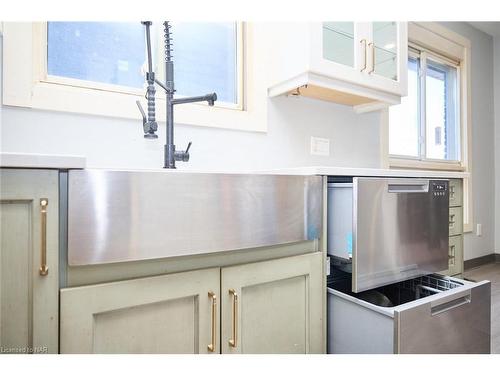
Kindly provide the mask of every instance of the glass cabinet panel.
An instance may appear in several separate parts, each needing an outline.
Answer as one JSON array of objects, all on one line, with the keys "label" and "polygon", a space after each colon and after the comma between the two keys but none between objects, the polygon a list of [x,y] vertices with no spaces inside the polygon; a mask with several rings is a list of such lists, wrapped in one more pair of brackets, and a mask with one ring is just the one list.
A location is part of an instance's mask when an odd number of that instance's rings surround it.
[{"label": "glass cabinet panel", "polygon": [[354,54],[355,56],[354,44],[354,22],[323,22],[323,58],[328,60],[348,66],[354,67],[355,61]]},{"label": "glass cabinet panel", "polygon": [[372,50],[374,62],[374,69],[373,73],[393,80],[397,80],[397,66],[398,62],[397,55],[397,39],[398,31],[396,22],[372,22],[372,28],[373,46],[374,50]]}]

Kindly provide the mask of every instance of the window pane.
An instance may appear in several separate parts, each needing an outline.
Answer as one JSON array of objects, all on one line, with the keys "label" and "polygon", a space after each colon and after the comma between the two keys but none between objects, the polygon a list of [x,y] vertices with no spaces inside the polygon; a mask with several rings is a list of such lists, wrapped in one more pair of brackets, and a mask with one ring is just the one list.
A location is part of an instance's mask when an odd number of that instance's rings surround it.
[{"label": "window pane", "polygon": [[454,160],[459,160],[460,151],[459,148],[459,131],[457,111],[457,69],[451,66],[438,63],[428,59],[427,61],[426,84],[426,157],[431,159]]},{"label": "window pane", "polygon": [[172,27],[174,71],[176,94],[182,96],[194,96],[213,92],[217,93],[219,101],[230,103],[237,103],[237,23],[198,23],[173,23]]},{"label": "window pane", "polygon": [[408,96],[401,98],[401,104],[389,107],[389,153],[393,155],[399,155],[417,157],[419,156],[419,120],[418,109],[419,85],[418,70],[419,62],[417,59],[409,58],[408,63]]},{"label": "window pane", "polygon": [[[48,27],[48,51],[47,70],[49,75],[137,88],[143,88],[145,84],[143,69],[146,63],[146,50],[144,26],[139,22],[130,23],[104,22],[49,22]],[[196,23],[172,23],[173,53],[175,69],[174,75],[177,96],[193,96],[216,92],[219,102],[238,103],[237,24],[233,22],[225,23]],[[156,46],[162,46],[159,55],[163,57],[163,22],[154,22],[152,32],[153,59],[156,54]],[[156,59],[153,64],[160,77],[163,76],[164,65],[162,60],[159,68]],[[161,36],[161,43],[155,43],[155,36]]]},{"label": "window pane", "polygon": [[145,61],[145,42],[143,26],[139,22],[133,23],[101,22],[48,22],[48,50],[47,70],[49,75],[59,76],[77,79],[139,88],[143,88],[144,78],[141,69]]}]

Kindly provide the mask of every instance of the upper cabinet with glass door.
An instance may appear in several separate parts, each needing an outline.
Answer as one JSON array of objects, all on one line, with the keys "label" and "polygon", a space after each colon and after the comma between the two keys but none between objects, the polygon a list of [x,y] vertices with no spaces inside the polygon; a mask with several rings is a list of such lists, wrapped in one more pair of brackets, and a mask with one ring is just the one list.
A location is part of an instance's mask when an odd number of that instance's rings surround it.
[{"label": "upper cabinet with glass door", "polygon": [[393,104],[398,104],[407,91],[407,73],[406,68],[408,43],[407,38],[407,24],[400,22],[324,22],[320,23],[276,23],[268,26],[268,52],[271,71],[268,88],[269,97],[285,94],[302,95],[352,106],[360,112],[378,109]]}]

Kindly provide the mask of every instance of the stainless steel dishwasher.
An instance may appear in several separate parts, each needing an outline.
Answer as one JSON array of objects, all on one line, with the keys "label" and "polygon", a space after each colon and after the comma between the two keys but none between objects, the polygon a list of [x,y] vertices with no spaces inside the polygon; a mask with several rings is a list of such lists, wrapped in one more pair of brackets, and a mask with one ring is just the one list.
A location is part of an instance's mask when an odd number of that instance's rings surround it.
[{"label": "stainless steel dishwasher", "polygon": [[490,353],[490,316],[491,300],[490,281],[473,282],[442,276],[435,273],[446,269],[448,256],[448,211],[449,201],[448,180],[372,178],[355,177],[349,179],[331,180],[328,185],[328,251],[332,265],[328,283],[328,353]]}]

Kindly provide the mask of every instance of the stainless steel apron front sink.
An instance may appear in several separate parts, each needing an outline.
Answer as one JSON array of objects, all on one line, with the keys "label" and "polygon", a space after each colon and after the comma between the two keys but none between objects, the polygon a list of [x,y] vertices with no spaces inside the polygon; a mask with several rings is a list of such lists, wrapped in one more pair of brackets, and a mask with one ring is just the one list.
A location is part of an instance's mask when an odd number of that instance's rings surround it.
[{"label": "stainless steel apron front sink", "polygon": [[162,171],[71,170],[68,179],[68,262],[70,266],[110,263],[228,251],[289,243],[319,238],[321,231],[322,207],[322,178],[318,176],[304,176],[190,173]]}]

